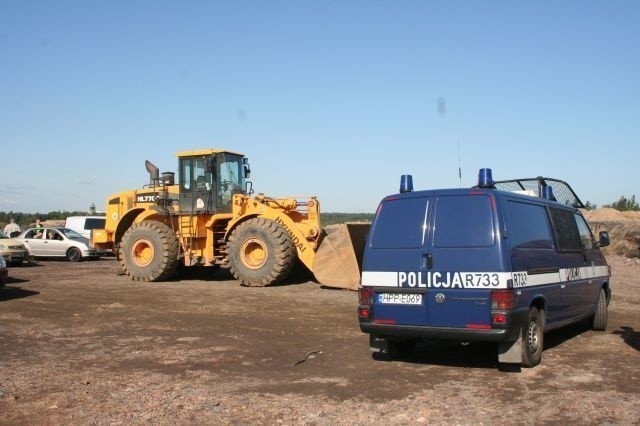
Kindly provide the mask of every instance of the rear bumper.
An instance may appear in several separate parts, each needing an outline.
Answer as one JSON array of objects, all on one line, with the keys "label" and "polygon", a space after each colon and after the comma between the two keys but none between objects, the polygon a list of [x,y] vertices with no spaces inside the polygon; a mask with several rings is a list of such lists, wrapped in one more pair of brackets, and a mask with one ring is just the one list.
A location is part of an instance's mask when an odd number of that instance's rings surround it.
[{"label": "rear bumper", "polygon": [[443,327],[398,325],[399,324],[384,324],[360,320],[360,328],[362,332],[381,337],[423,339],[441,340],[464,341],[508,342],[517,340],[520,330],[522,330],[528,319],[529,308],[521,308],[507,312],[508,318],[506,325],[500,328],[482,329]]}]

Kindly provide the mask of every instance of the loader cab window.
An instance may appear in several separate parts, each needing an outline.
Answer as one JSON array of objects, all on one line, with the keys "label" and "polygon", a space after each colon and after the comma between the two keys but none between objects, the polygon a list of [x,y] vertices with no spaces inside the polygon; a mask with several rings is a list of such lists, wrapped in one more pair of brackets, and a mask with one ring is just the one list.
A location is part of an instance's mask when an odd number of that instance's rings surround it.
[{"label": "loader cab window", "polygon": [[218,207],[226,207],[231,205],[233,195],[237,193],[244,193],[244,165],[242,160],[242,156],[226,153],[218,155],[216,171],[216,178],[218,185],[218,199],[217,203]]},{"label": "loader cab window", "polygon": [[182,169],[180,175],[181,183],[181,187],[186,190],[190,190],[192,186],[193,179],[193,175],[191,161],[190,159],[182,159],[181,162],[181,167]]},{"label": "loader cab window", "polygon": [[204,156],[195,156],[191,157],[180,157],[178,167],[180,172],[179,181],[180,188],[179,203],[179,210],[185,212],[209,212],[215,210],[215,201],[213,179],[214,172],[211,167],[211,162],[210,157]]},{"label": "loader cab window", "polygon": [[193,189],[198,190],[211,190],[211,173],[206,171],[204,158],[186,158],[181,160],[181,172],[180,177],[181,181],[180,184],[185,191],[189,191]]}]

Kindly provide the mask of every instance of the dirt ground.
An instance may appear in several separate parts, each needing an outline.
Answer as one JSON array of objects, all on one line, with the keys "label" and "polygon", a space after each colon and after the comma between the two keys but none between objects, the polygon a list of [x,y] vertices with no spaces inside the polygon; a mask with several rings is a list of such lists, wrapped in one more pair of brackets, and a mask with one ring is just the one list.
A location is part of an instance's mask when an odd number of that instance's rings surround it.
[{"label": "dirt ground", "polygon": [[222,272],[192,271],[183,280],[164,283],[138,283],[120,275],[117,261],[108,258],[89,262],[39,261],[37,265],[10,268],[10,283],[0,291],[0,424],[93,424],[97,425],[138,424],[452,424],[640,424],[640,261],[610,256],[613,273],[609,323],[606,332],[593,332],[583,325],[572,326],[546,335],[542,365],[512,373],[498,371],[494,345],[421,344],[413,357],[405,361],[375,361],[368,350],[368,336],[359,331],[356,314],[356,292],[326,289],[311,281],[266,288],[244,288]]}]

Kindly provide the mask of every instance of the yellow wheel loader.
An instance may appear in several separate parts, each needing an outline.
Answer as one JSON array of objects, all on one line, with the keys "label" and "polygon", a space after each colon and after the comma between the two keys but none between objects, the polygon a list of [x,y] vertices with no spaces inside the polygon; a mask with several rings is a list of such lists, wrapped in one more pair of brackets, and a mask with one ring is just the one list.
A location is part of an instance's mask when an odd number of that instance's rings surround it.
[{"label": "yellow wheel loader", "polygon": [[180,265],[212,267],[212,273],[218,267],[226,267],[243,286],[264,286],[284,281],[298,261],[307,267],[322,285],[356,290],[359,286],[361,259],[368,223],[321,227],[319,202],[315,196],[307,197],[272,198],[260,193],[254,197],[248,160],[243,154],[220,149],[202,149],[178,152],[178,174],[171,172],[160,173],[156,166],[146,161],[151,182],[139,189],[123,191],[107,197],[105,229],[94,229],[91,237],[94,248],[111,250],[119,259],[123,272],[135,281],[164,281],[177,275]]}]

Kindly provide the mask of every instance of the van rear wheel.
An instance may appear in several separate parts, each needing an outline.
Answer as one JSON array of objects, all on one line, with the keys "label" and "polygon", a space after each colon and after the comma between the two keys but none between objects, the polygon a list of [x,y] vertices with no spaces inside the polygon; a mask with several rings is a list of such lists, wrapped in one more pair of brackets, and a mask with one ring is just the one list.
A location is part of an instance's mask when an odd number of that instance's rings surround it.
[{"label": "van rear wheel", "polygon": [[600,291],[596,309],[596,311],[592,319],[591,329],[599,331],[604,331],[606,328],[608,320],[608,308],[606,291],[602,288]]},{"label": "van rear wheel", "polygon": [[406,358],[410,356],[414,351],[416,344],[416,340],[410,339],[412,340],[390,340],[388,343],[389,351],[389,355],[393,358]]},{"label": "van rear wheel", "polygon": [[542,357],[543,343],[543,319],[542,311],[535,307],[531,307],[529,311],[528,321],[523,332],[522,347],[522,366],[527,368],[535,366],[540,363]]}]

